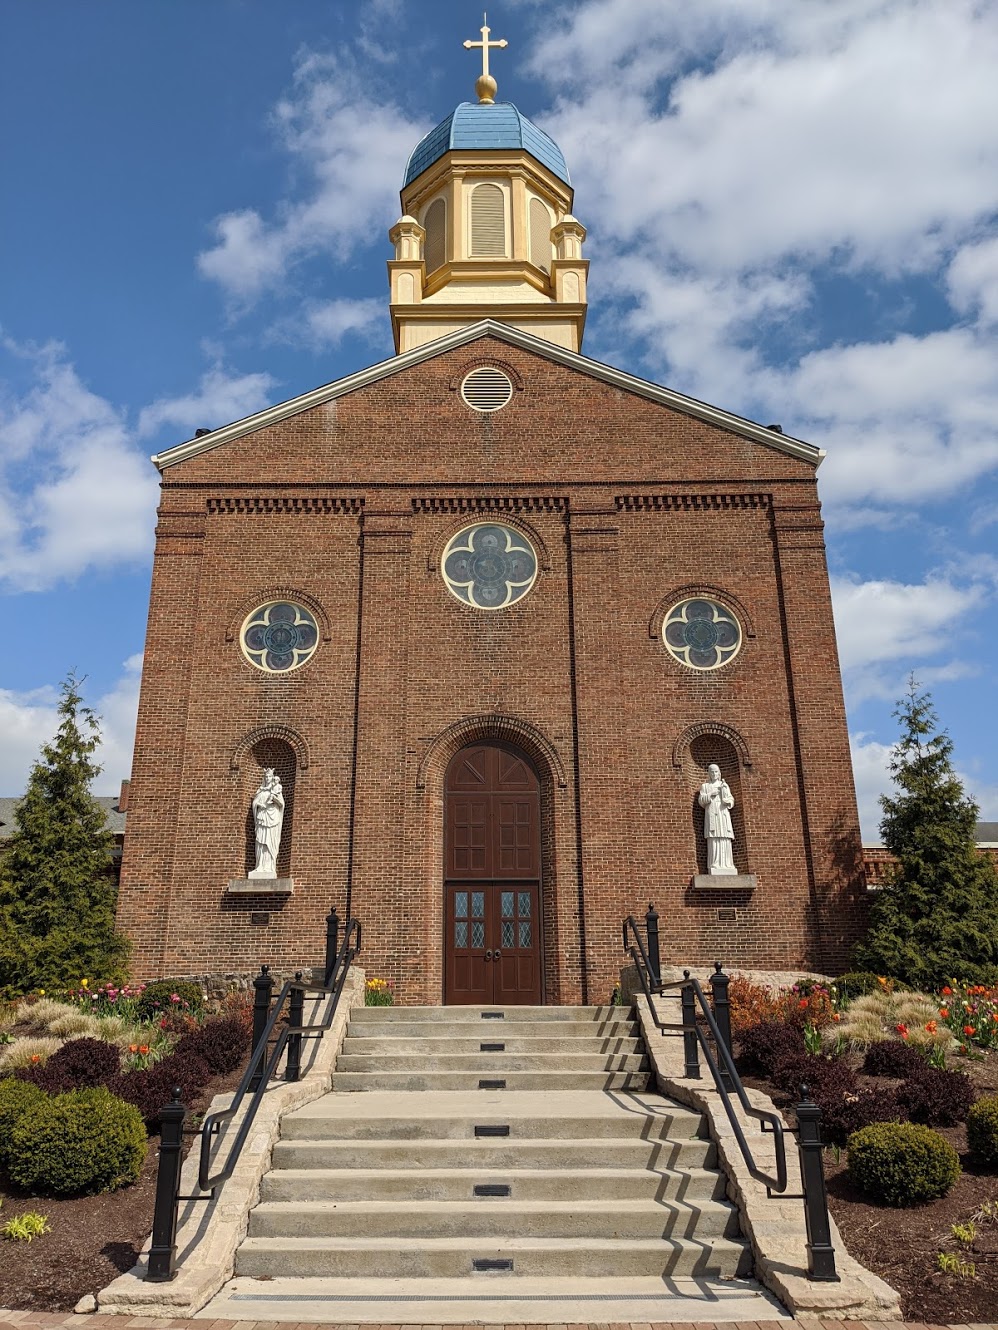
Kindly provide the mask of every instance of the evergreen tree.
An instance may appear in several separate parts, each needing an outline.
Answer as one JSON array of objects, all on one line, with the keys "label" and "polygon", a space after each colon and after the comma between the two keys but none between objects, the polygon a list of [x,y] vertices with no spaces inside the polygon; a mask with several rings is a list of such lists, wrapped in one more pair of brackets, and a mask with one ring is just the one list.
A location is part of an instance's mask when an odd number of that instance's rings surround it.
[{"label": "evergreen tree", "polygon": [[975,829],[980,809],[965,793],[952,765],[953,743],[945,732],[937,733],[937,717],[928,693],[920,693],[913,675],[906,695],[894,712],[901,725],[901,737],[892,754],[890,769],[898,794],[881,796],[883,843],[897,861],[886,886],[873,897],[869,932],[853,953],[855,965],[927,990],[955,977],[971,982],[994,979],[998,965],[998,872],[990,858],[976,850]]},{"label": "evergreen tree", "polygon": [[96,982],[122,977],[128,952],[128,941],[114,930],[115,885],[108,871],[113,835],[106,829],[103,811],[90,794],[88,786],[101,769],[92,759],[100,740],[99,719],[83,703],[79,681],[71,674],[62,685],[59,728],[51,743],[44,745],[29,777],[26,793],[15,809],[16,830],[5,846],[0,877],[0,991],[21,992],[75,985],[84,977]]}]

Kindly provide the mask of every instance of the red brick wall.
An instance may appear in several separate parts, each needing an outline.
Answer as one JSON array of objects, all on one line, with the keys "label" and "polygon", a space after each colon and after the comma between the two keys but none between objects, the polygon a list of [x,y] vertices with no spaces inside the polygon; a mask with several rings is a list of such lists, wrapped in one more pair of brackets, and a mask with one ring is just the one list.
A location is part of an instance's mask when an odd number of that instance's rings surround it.
[{"label": "red brick wall", "polygon": [[[442,989],[442,776],[459,747],[491,735],[520,744],[541,774],[544,832],[545,993],[548,1001],[606,1000],[620,965],[620,919],[655,900],[662,917],[663,957],[673,962],[840,969],[862,919],[860,842],[813,470],[807,463],[488,338],[170,468],[165,471],[120,902],[120,922],[134,936],[137,975],[311,965],[322,957],[322,919],[332,903],[363,919],[367,970],[391,978],[403,1002],[439,1002]],[[458,603],[439,578],[439,556],[450,535],[481,514],[517,523],[537,548],[542,569],[529,596],[501,613],[481,612]],[[289,900],[225,896],[226,884],[245,873],[246,792],[256,775],[254,745],[283,738],[296,754]],[[758,878],[755,893],[693,893],[698,851],[691,800],[711,731],[737,754],[748,869]],[[661,645],[661,617],[682,595],[712,591],[740,616],[745,645],[728,667],[703,675],[674,662]],[[286,676],[264,676],[242,658],[237,635],[246,612],[279,594],[301,599],[321,620],[322,642],[309,664]],[[523,389],[495,416],[470,412],[453,387],[478,363],[505,364]]]}]

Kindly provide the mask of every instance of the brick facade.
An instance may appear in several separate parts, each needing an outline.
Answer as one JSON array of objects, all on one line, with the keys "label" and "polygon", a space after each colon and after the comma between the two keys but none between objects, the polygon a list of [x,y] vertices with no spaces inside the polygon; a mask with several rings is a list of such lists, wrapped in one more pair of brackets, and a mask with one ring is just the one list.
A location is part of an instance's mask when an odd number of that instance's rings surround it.
[{"label": "brick facade", "polygon": [[[443,782],[448,760],[465,745],[494,737],[515,744],[532,760],[541,781],[545,1000],[551,1002],[606,1001],[620,971],[620,920],[653,900],[660,910],[664,961],[782,969],[842,969],[863,917],[862,857],[813,463],[668,406],[490,333],[164,468],[119,917],[135,941],[134,970],[140,977],[309,965],[321,958],[324,916],[333,903],[363,920],[365,968],[392,981],[401,1002],[441,1001]],[[493,614],[459,604],[438,572],[447,539],[482,514],[520,528],[539,554],[540,573],[529,595]],[[692,890],[702,850],[694,796],[709,760],[719,761],[736,795],[736,862],[758,880],[754,893]],[[661,619],[680,598],[708,593],[739,616],[745,644],[729,665],[705,674],[678,664],[662,646]],[[284,596],[311,608],[322,630],[310,663],[287,675],[264,675],[242,657],[239,626],[254,606]],[[290,898],[226,895],[226,884],[252,866],[249,804],[263,765],[277,765],[289,794],[280,866],[296,883]],[[510,405],[492,415],[472,412],[454,389],[468,369],[501,365],[518,386]]]}]

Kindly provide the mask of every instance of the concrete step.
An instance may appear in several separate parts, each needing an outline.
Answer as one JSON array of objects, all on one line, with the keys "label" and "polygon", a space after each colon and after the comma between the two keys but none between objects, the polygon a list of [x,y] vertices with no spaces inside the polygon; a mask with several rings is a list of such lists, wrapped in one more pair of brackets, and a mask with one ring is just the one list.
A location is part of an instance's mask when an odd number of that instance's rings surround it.
[{"label": "concrete step", "polygon": [[346,1043],[336,1062],[336,1072],[393,1073],[405,1072],[430,1073],[449,1071],[481,1073],[486,1076],[504,1076],[510,1072],[547,1072],[647,1071],[650,1065],[644,1053],[604,1053],[585,1050],[569,1054],[486,1052],[476,1051],[461,1053],[399,1051],[390,1056],[356,1051]]},{"label": "concrete step", "polygon": [[[642,1071],[533,1071],[511,1072],[504,1076],[501,1072],[420,1071],[404,1072],[342,1072],[338,1070],[333,1073],[332,1089],[339,1092],[391,1091],[406,1093],[437,1090],[462,1091],[507,1089],[525,1091],[586,1090],[646,1092],[650,1084],[650,1073]],[[494,1085],[495,1079],[505,1079],[505,1086]]]},{"label": "concrete step", "polygon": [[[439,1159],[440,1167],[421,1167],[413,1163],[410,1150],[379,1167],[288,1168],[277,1166],[262,1178],[260,1200],[265,1202],[387,1200],[477,1201],[474,1188],[486,1185],[509,1187],[509,1201],[516,1203],[529,1200],[573,1201],[579,1205],[621,1199],[702,1201],[725,1199],[725,1182],[717,1171],[700,1167],[670,1169],[646,1167],[644,1157],[631,1161],[630,1166],[607,1167],[600,1164],[589,1167],[513,1167],[495,1166],[461,1167],[463,1147],[444,1146],[451,1153],[454,1167]],[[629,1141],[628,1147],[637,1145],[647,1158],[647,1149]]]},{"label": "concrete step", "polygon": [[599,1279],[591,1277],[537,1279],[512,1275],[474,1275],[451,1279],[395,1279],[388,1283],[378,1279],[274,1278],[260,1281],[245,1277],[233,1279],[200,1313],[198,1317],[247,1324],[251,1321],[337,1325],[504,1325],[579,1326],[601,1318],[605,1324],[688,1325],[705,1316],[712,1322],[738,1323],[785,1322],[788,1330],[794,1330],[792,1316],[753,1280],[728,1278],[708,1279],[632,1277]]},{"label": "concrete step", "polygon": [[[558,1037],[535,1036],[523,1037],[518,1029],[516,1035],[474,1031],[474,1037],[469,1037],[464,1026],[456,1034],[440,1037],[436,1034],[396,1037],[394,1030],[391,1037],[369,1034],[366,1026],[362,1035],[349,1034],[343,1046],[343,1053],[382,1057],[389,1064],[400,1052],[411,1055],[468,1054],[484,1052],[483,1045],[501,1043],[505,1054],[550,1054],[554,1055],[609,1054],[641,1054],[644,1050],[643,1042],[637,1037],[619,1035],[576,1037],[566,1038]],[[435,1031],[437,1027],[419,1027]]]},{"label": "concrete step", "polygon": [[445,1238],[492,1237],[498,1240],[523,1237],[597,1239],[674,1237],[700,1240],[739,1235],[737,1212],[728,1202],[707,1200],[701,1203],[633,1199],[603,1200],[596,1206],[580,1206],[576,1200],[519,1200],[515,1202],[491,1198],[468,1201],[423,1200],[309,1201],[262,1202],[250,1214],[249,1237],[404,1237]]},{"label": "concrete step", "polygon": [[390,1024],[396,1021],[445,1022],[472,1022],[478,1025],[493,1027],[506,1023],[526,1021],[541,1022],[575,1022],[634,1021],[633,1009],[629,1007],[599,1006],[533,1006],[497,1005],[486,1007],[443,1006],[367,1007],[350,1019]]},{"label": "concrete step", "polygon": [[428,1039],[445,1038],[449,1039],[502,1040],[512,1038],[553,1038],[560,1039],[637,1038],[641,1035],[637,1023],[630,1021],[560,1021],[556,1023],[535,1021],[498,1021],[473,1023],[466,1020],[452,1023],[441,1021],[372,1022],[362,1018],[352,1017],[347,1032],[347,1038]]},{"label": "concrete step", "polygon": [[[236,1276],[297,1277],[461,1278],[475,1272],[475,1262],[506,1263],[504,1273],[528,1276],[644,1277],[734,1277],[750,1273],[752,1253],[745,1242],[719,1237],[706,1239],[654,1238],[591,1239],[538,1237],[508,1238],[453,1238],[393,1237],[389,1240],[360,1237],[247,1237],[236,1253]],[[489,1287],[502,1286],[498,1278]]]},{"label": "concrete step", "polygon": [[709,1140],[692,1137],[674,1140],[541,1139],[505,1141],[456,1139],[349,1140],[283,1139],[274,1145],[273,1170],[321,1170],[340,1169],[399,1170],[473,1168],[483,1171],[514,1169],[553,1170],[613,1167],[660,1170],[712,1169],[716,1163],[716,1146]]},{"label": "concrete step", "polygon": [[476,1127],[507,1126],[507,1144],[533,1140],[603,1139],[656,1141],[688,1139],[705,1132],[702,1115],[652,1094],[643,1093],[611,1098],[602,1093],[558,1091],[542,1099],[531,1093],[458,1094],[434,1091],[402,1103],[391,1093],[370,1094],[360,1115],[353,1100],[329,1094],[285,1115],[281,1122],[282,1141],[310,1139],[425,1141],[459,1140],[494,1145],[499,1141],[488,1133],[476,1135]]}]

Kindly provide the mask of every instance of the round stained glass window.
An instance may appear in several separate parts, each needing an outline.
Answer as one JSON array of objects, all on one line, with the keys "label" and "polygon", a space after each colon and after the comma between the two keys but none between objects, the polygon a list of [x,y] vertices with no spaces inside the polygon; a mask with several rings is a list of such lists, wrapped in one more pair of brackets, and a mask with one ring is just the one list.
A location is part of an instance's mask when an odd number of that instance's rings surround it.
[{"label": "round stained glass window", "polygon": [[305,663],[313,654],[318,642],[318,629],[314,616],[305,608],[292,602],[280,601],[261,606],[248,615],[243,625],[240,638],[243,653],[252,664],[265,672],[280,673],[291,671]]},{"label": "round stained glass window", "polygon": [[719,603],[703,598],[684,600],[673,607],[665,617],[662,630],[664,644],[671,655],[685,665],[698,670],[713,670],[728,663],[739,651],[742,640],[740,625],[732,612]]},{"label": "round stained glass window", "polygon": [[494,610],[504,608],[525,596],[534,583],[537,573],[537,557],[529,541],[517,531],[504,525],[493,523],[483,523],[464,528],[448,544],[442,560],[442,574],[449,591],[461,601],[481,609]]}]

